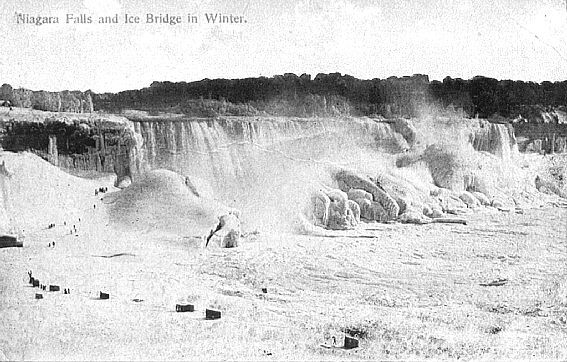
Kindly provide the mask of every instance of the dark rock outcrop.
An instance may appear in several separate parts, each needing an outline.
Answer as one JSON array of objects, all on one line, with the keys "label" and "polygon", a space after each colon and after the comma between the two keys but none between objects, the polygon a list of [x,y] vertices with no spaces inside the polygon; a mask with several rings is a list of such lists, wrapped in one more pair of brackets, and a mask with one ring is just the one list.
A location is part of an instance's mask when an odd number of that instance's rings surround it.
[{"label": "dark rock outcrop", "polygon": [[59,113],[19,110],[0,117],[0,145],[3,149],[14,152],[27,151],[33,152],[52,163],[65,169],[87,171],[112,172],[117,174],[119,182],[125,178],[136,179],[142,170],[142,162],[139,150],[143,141],[140,135],[136,134],[132,123],[125,118],[111,115],[81,115],[73,113]]}]

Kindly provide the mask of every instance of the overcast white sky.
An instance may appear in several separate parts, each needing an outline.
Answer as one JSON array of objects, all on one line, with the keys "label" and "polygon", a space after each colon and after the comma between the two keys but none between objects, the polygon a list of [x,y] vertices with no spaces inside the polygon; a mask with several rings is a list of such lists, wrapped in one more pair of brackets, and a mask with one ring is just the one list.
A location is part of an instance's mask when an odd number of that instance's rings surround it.
[{"label": "overcast white sky", "polygon": [[[310,74],[340,72],[367,79],[423,73],[436,80],[448,76],[466,78],[482,75],[503,79],[516,79],[536,81],[567,80],[567,0],[335,0],[238,0],[234,1],[190,0],[0,0],[0,34],[4,35],[0,53],[0,82],[36,90],[91,89],[97,92],[116,91],[145,87],[155,80],[192,81],[207,78],[234,78],[268,76],[289,72]],[[64,24],[67,13],[92,15],[93,24],[28,25],[16,23],[16,12],[30,15],[57,16]],[[179,25],[157,24],[122,25],[125,13],[140,16],[145,23],[146,13],[182,15],[184,23]],[[207,12],[242,15],[247,19],[247,24],[211,25],[206,23],[204,16]],[[98,24],[98,16],[119,14],[120,24]],[[186,24],[188,12],[199,17],[199,24]]]}]

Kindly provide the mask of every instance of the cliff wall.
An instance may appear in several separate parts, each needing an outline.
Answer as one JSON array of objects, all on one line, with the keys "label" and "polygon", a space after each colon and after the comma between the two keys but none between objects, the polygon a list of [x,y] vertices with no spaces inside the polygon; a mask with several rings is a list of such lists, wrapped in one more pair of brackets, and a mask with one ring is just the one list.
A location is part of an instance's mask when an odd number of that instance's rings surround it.
[{"label": "cliff wall", "polygon": [[116,173],[119,180],[126,177],[135,178],[140,174],[142,165],[139,150],[142,144],[141,138],[136,134],[132,123],[123,117],[112,115],[68,113],[62,112],[45,112],[19,108],[0,114],[0,145],[4,150],[16,152],[29,150],[56,165],[66,169],[87,171],[112,172]]}]

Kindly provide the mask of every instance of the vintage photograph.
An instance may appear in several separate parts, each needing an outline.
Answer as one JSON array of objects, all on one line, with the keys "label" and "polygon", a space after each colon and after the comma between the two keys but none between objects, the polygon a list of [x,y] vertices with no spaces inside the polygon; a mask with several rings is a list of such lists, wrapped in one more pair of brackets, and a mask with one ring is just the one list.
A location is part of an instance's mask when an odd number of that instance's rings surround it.
[{"label": "vintage photograph", "polygon": [[0,0],[0,191],[0,361],[186,360],[203,361],[509,360],[560,361],[567,360],[567,0],[235,0]]}]

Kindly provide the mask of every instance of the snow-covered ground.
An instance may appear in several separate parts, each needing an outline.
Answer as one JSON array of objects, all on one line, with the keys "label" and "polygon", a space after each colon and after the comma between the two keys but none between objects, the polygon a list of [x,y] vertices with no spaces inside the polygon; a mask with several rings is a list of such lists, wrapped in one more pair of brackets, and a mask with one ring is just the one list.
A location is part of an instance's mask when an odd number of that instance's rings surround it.
[{"label": "snow-covered ground", "polygon": [[[522,214],[500,212],[488,209],[466,215],[468,225],[442,224],[366,224],[361,228],[324,237],[260,231],[246,235],[239,248],[221,250],[215,242],[203,249],[202,231],[212,226],[205,217],[199,226],[171,232],[159,227],[167,218],[147,228],[109,219],[115,193],[111,177],[86,180],[71,176],[27,153],[18,155],[3,152],[0,158],[14,174],[4,181],[14,196],[14,184],[19,186],[18,199],[4,199],[5,219],[11,222],[13,232],[24,235],[24,248],[0,248],[0,360],[193,360],[214,359],[261,360],[422,359],[567,359],[567,216],[565,208],[529,209]],[[43,284],[69,288],[71,293],[41,291],[28,285],[28,270]],[[360,338],[359,349],[331,348],[333,336],[341,347],[345,331]],[[221,320],[204,320],[206,307],[222,311]],[[175,304],[194,303],[196,312],[176,313]],[[95,196],[94,189],[109,186],[109,193]],[[110,293],[110,300],[98,300],[100,291]],[[36,301],[34,293],[42,293],[44,298]],[[168,215],[174,224],[180,215]],[[20,171],[31,166],[37,173]]]}]

